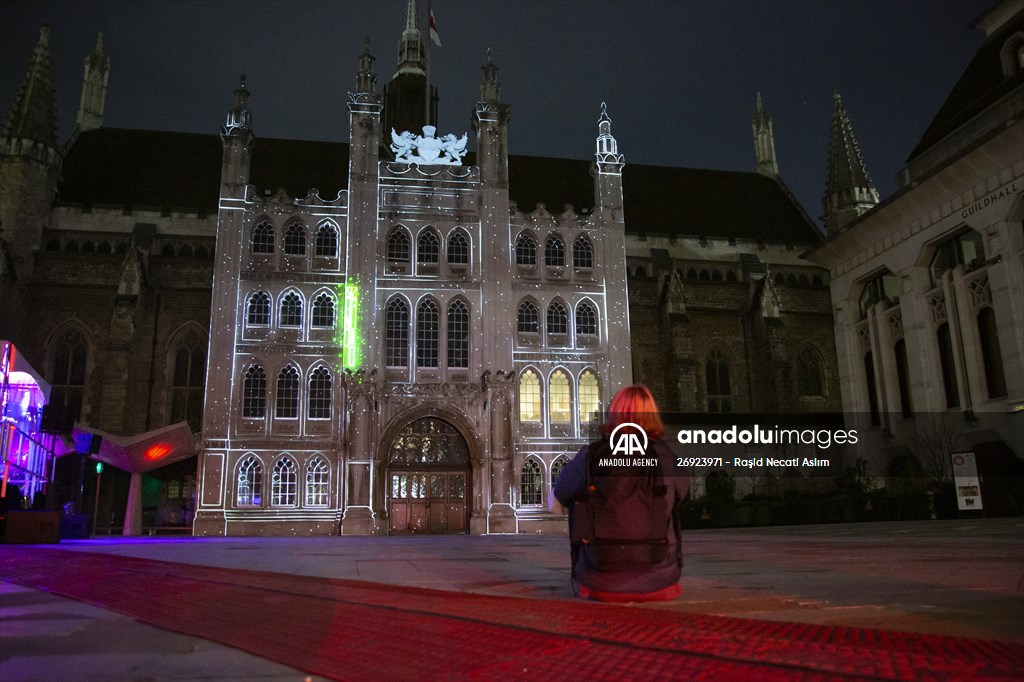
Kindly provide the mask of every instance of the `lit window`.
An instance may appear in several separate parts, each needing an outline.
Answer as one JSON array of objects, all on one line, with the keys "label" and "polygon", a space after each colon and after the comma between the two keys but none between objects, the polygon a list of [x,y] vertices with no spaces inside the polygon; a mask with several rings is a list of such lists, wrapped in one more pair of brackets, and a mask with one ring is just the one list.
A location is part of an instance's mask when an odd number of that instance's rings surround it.
[{"label": "lit window", "polygon": [[330,470],[328,464],[320,457],[316,457],[308,464],[306,472],[305,499],[304,504],[308,507],[322,507],[328,505]]},{"label": "lit window", "polygon": [[410,244],[408,236],[403,230],[397,229],[391,235],[388,240],[387,247],[387,260],[392,262],[407,263],[410,259]]},{"label": "lit window", "polygon": [[252,252],[259,254],[271,254],[274,250],[274,229],[269,221],[263,220],[254,227],[252,242]]},{"label": "lit window", "polygon": [[330,419],[332,398],[332,378],[330,372],[324,367],[319,367],[310,374],[308,401],[308,418],[313,419]]},{"label": "lit window", "polygon": [[525,333],[539,333],[539,312],[537,307],[532,301],[523,301],[519,306],[517,320],[517,326],[518,332]]},{"label": "lit window", "polygon": [[261,291],[255,293],[250,297],[247,308],[247,324],[251,326],[266,326],[270,324],[271,299],[267,293]]},{"label": "lit window", "polygon": [[598,422],[600,419],[600,391],[596,375],[591,370],[586,370],[580,375],[579,384],[579,419],[581,424],[592,422]]},{"label": "lit window", "polygon": [[732,396],[729,365],[722,353],[716,348],[709,353],[705,363],[705,379],[709,412],[732,412]]},{"label": "lit window", "polygon": [[243,382],[243,418],[264,418],[266,409],[266,374],[260,365],[252,365],[246,371]]},{"label": "lit window", "polygon": [[581,235],[573,242],[573,263],[576,268],[593,268],[593,248],[589,240],[585,237]]},{"label": "lit window", "polygon": [[560,301],[555,301],[548,306],[547,317],[547,330],[549,335],[564,335],[568,333],[568,314],[564,305]]},{"label": "lit window", "polygon": [[532,369],[527,369],[522,373],[519,384],[520,422],[539,422],[541,418],[541,395],[539,377]]},{"label": "lit window", "polygon": [[581,301],[577,306],[575,320],[576,334],[579,335],[591,336],[596,335],[598,330],[597,321],[597,314],[592,304],[587,301]]},{"label": "lit window", "polygon": [[388,303],[385,315],[385,346],[386,364],[390,367],[406,367],[408,360],[409,328],[409,309],[404,300],[397,298]]},{"label": "lit window", "polygon": [[282,299],[280,312],[279,323],[281,327],[301,327],[302,323],[302,299],[296,292],[289,292]]},{"label": "lit window", "polygon": [[336,227],[328,222],[319,226],[316,234],[314,250],[316,256],[321,257],[337,257],[338,251],[338,232]]},{"label": "lit window", "polygon": [[460,232],[455,232],[449,237],[447,251],[447,259],[449,264],[468,264],[469,260],[469,246],[468,241],[464,235]]},{"label": "lit window", "polygon": [[571,422],[572,411],[571,406],[571,393],[569,379],[565,372],[557,369],[551,376],[549,383],[549,417],[551,423],[566,423]]},{"label": "lit window", "polygon": [[423,299],[417,308],[416,325],[416,366],[426,368],[438,367],[439,361],[439,314],[437,306],[432,299]]},{"label": "lit window", "polygon": [[521,471],[521,505],[541,505],[543,497],[543,479],[541,466],[538,462],[531,458],[525,461]]},{"label": "lit window", "polygon": [[286,255],[297,256],[304,256],[306,247],[306,233],[303,225],[297,222],[293,222],[286,228],[283,239],[283,247]]},{"label": "lit window", "polygon": [[316,297],[313,302],[311,323],[313,327],[322,328],[329,328],[334,326],[335,322],[335,300],[333,296],[325,292],[323,292]]},{"label": "lit window", "polygon": [[275,416],[280,419],[294,419],[298,417],[299,395],[299,373],[295,367],[289,366],[281,370],[277,379],[276,403]]},{"label": "lit window", "polygon": [[274,465],[271,482],[271,506],[295,506],[297,498],[297,468],[294,460],[287,456],[282,458]]},{"label": "lit window", "polygon": [[515,249],[516,251],[516,265],[536,265],[537,259],[537,248],[535,240],[529,235],[524,233],[517,237]]},{"label": "lit window", "polygon": [[565,246],[563,240],[557,235],[551,235],[548,239],[545,246],[545,262],[547,266],[565,266]]},{"label": "lit window", "polygon": [[262,503],[262,483],[263,467],[258,458],[253,455],[249,455],[240,462],[238,470],[236,496],[236,507],[259,507]]},{"label": "lit window", "polygon": [[469,350],[469,311],[467,305],[462,300],[455,300],[449,307],[448,316],[447,343],[448,367],[457,368],[465,368],[469,366],[468,360]]}]

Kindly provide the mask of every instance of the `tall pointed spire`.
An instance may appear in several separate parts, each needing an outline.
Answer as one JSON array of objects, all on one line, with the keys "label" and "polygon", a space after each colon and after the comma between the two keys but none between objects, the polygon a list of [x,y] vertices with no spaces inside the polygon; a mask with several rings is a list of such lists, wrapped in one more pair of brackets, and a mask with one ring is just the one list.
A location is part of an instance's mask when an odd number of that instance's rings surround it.
[{"label": "tall pointed spire", "polygon": [[360,57],[356,80],[356,92],[363,93],[375,93],[376,77],[373,67],[375,59],[371,54],[369,36],[365,41],[363,54]]},{"label": "tall pointed spire", "polygon": [[498,80],[498,67],[492,62],[492,48],[487,48],[487,63],[482,67],[483,73],[483,78],[480,88],[480,102],[495,103],[500,102],[500,84]]},{"label": "tall pointed spire", "polygon": [[246,76],[242,73],[238,87],[234,90],[235,104],[229,111],[226,117],[225,125],[222,129],[222,138],[238,137],[245,138],[247,143],[253,136],[251,112],[246,108],[246,103],[250,94],[246,86]]},{"label": "tall pointed spire", "polygon": [[833,112],[828,159],[828,175],[826,193],[823,201],[825,225],[830,235],[876,205],[879,200],[878,191],[872,186],[846,110],[843,105],[840,95],[837,90],[833,95]]},{"label": "tall pointed spire", "polygon": [[770,177],[777,178],[779,173],[775,149],[772,120],[770,115],[764,107],[760,91],[757,92],[756,109],[752,125],[754,140],[757,172]]},{"label": "tall pointed spire", "polygon": [[56,131],[55,92],[49,47],[50,31],[48,27],[43,27],[40,31],[38,43],[32,54],[24,77],[17,93],[4,130],[4,137],[38,142],[55,149],[57,136]]},{"label": "tall pointed spire", "polygon": [[395,77],[404,73],[409,73],[419,75],[425,75],[426,65],[424,47],[421,34],[417,25],[417,5],[416,0],[408,0],[406,23],[400,42],[398,61]]},{"label": "tall pointed spire", "polygon": [[94,50],[85,59],[83,81],[80,105],[76,121],[76,133],[98,128],[102,126],[109,72],[110,60],[104,53],[103,40],[103,34],[99,32]]},{"label": "tall pointed spire", "polygon": [[625,158],[618,150],[617,141],[611,133],[611,120],[608,115],[606,102],[601,102],[601,115],[598,120],[598,136],[596,140],[596,152],[592,172],[595,177],[595,209],[609,209],[613,220],[622,221],[621,210],[623,205],[621,176]]}]

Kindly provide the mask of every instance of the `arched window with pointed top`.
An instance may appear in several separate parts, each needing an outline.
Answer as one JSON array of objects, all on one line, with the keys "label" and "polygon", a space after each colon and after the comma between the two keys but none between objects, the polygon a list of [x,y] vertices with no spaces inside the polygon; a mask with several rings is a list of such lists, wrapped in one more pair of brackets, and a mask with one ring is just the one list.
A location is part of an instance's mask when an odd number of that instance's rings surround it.
[{"label": "arched window with pointed top", "polygon": [[548,410],[550,423],[572,423],[572,394],[568,376],[564,370],[558,368],[550,375],[548,387],[549,403]]},{"label": "arched window with pointed top", "polygon": [[557,481],[563,469],[568,462],[568,458],[564,456],[558,456],[552,463],[550,473],[550,485],[553,487]]},{"label": "arched window with pointed top", "polygon": [[274,464],[271,480],[271,507],[292,507],[297,505],[297,467],[294,459],[286,454]]},{"label": "arched window with pointed top", "polygon": [[730,366],[726,357],[719,348],[713,348],[706,357],[705,364],[705,383],[707,395],[708,412],[731,412],[733,397],[732,391]]},{"label": "arched window with pointed top", "polygon": [[331,294],[327,292],[320,292],[314,299],[312,307],[311,326],[315,328],[332,328],[335,324],[335,297]]},{"label": "arched window with pointed top", "polygon": [[279,419],[294,419],[298,418],[300,385],[299,372],[294,366],[288,365],[278,373],[277,382],[275,412],[275,417]]},{"label": "arched window with pointed top", "polygon": [[266,411],[266,374],[261,366],[255,364],[248,367],[243,379],[243,407],[242,414],[243,418],[251,418],[255,419],[265,417]]},{"label": "arched window with pointed top", "polygon": [[320,257],[334,258],[338,256],[338,229],[332,222],[323,222],[318,226],[315,239],[314,250],[315,256]]},{"label": "arched window with pointed top", "polygon": [[546,318],[547,332],[550,335],[564,335],[568,333],[568,314],[564,304],[556,300],[549,305]]},{"label": "arched window with pointed top", "polygon": [[238,467],[236,481],[236,507],[260,507],[262,503],[263,475],[263,465],[257,456],[250,454],[242,459]]},{"label": "arched window with pointed top", "polygon": [[206,336],[197,329],[189,329],[176,338],[171,349],[173,360],[171,380],[171,424],[186,421],[194,434],[201,430],[204,395],[207,341]]},{"label": "arched window with pointed top", "polygon": [[390,235],[387,242],[387,260],[396,263],[408,263],[410,260],[410,243],[408,234],[401,228],[395,228]]},{"label": "arched window with pointed top", "polygon": [[546,266],[557,267],[565,266],[565,246],[564,242],[560,236],[556,234],[551,234],[545,245],[545,262]]},{"label": "arched window with pointed top", "polygon": [[328,505],[329,500],[330,468],[322,456],[315,456],[308,464],[306,470],[304,507],[324,507]]},{"label": "arched window with pointed top", "polygon": [[435,231],[430,228],[426,228],[420,233],[417,243],[417,262],[421,264],[437,264],[439,261],[440,245],[438,237]]},{"label": "arched window with pointed top", "polygon": [[252,253],[257,254],[272,254],[274,250],[275,235],[273,226],[269,221],[264,219],[258,222],[253,228],[252,247]]},{"label": "arched window with pointed top", "polygon": [[580,424],[596,423],[601,420],[600,389],[596,374],[589,369],[582,372],[579,378],[578,399]]},{"label": "arched window with pointed top", "polygon": [[332,397],[332,377],[330,372],[325,366],[319,366],[310,373],[308,399],[308,409],[307,413],[309,419],[329,419],[331,415]]},{"label": "arched window with pointed top", "polygon": [[539,312],[536,304],[529,300],[524,300],[519,305],[517,317],[517,330],[521,333],[539,333]]},{"label": "arched window with pointed top", "polygon": [[292,221],[285,229],[283,237],[283,247],[285,255],[294,256],[304,256],[306,252],[306,233],[305,226],[299,221]]},{"label": "arched window with pointed top", "polygon": [[395,297],[387,304],[385,312],[385,351],[386,365],[390,367],[407,367],[408,363],[409,331],[409,308],[406,302],[401,297]]},{"label": "arched window with pointed top", "polygon": [[520,266],[529,266],[536,265],[537,261],[537,245],[535,239],[529,234],[524,232],[517,236],[515,248],[516,264]]},{"label": "arched window with pointed top", "polygon": [[448,237],[447,254],[447,260],[449,264],[461,265],[465,265],[469,263],[469,241],[462,231],[455,231]]},{"label": "arched window with pointed top", "polygon": [[284,327],[302,327],[303,308],[302,299],[298,293],[291,291],[284,295],[281,301],[279,319],[279,326]]},{"label": "arched window with pointed top", "polygon": [[447,323],[447,363],[449,368],[469,368],[469,308],[463,300],[456,299],[449,306]]},{"label": "arched window with pointed top", "polygon": [[579,235],[573,243],[573,263],[574,267],[584,269],[590,269],[594,267],[594,251],[593,246],[589,239],[583,235]]},{"label": "arched window with pointed top", "polygon": [[85,337],[81,331],[72,325],[53,337],[50,350],[50,397],[48,405],[57,410],[65,423],[72,423],[80,418],[82,410],[87,367],[88,347]]},{"label": "arched window with pointed top", "polygon": [[798,393],[801,397],[825,397],[824,364],[820,354],[817,350],[809,346],[805,346],[798,352],[796,365]]},{"label": "arched window with pointed top", "polygon": [[540,464],[536,459],[530,457],[525,460],[521,470],[520,491],[520,502],[521,506],[540,506],[543,502],[543,470]]},{"label": "arched window with pointed top", "polygon": [[417,307],[416,316],[416,366],[422,368],[434,368],[439,366],[439,313],[437,304],[430,298],[424,298]]},{"label": "arched window with pointed top", "polygon": [[575,320],[575,328],[577,336],[596,336],[598,332],[598,326],[597,313],[595,308],[591,302],[587,300],[581,300],[576,307]]},{"label": "arched window with pointed top", "polygon": [[525,369],[520,376],[519,385],[519,414],[520,422],[532,422],[536,423],[541,421],[541,389],[538,374],[532,369]]},{"label": "arched window with pointed top", "polygon": [[265,291],[256,291],[250,297],[247,306],[247,325],[252,326],[268,326],[270,323],[271,301],[270,297]]}]

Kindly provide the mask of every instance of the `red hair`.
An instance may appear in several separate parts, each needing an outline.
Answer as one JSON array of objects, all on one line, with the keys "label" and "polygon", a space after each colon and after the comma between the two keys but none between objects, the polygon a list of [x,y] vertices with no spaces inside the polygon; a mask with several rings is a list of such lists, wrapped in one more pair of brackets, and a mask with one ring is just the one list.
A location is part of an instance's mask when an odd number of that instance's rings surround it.
[{"label": "red hair", "polygon": [[645,386],[638,384],[621,388],[609,405],[606,422],[602,425],[601,432],[608,436],[620,423],[631,423],[639,425],[651,439],[659,439],[664,435],[665,431],[656,403],[649,389]]}]

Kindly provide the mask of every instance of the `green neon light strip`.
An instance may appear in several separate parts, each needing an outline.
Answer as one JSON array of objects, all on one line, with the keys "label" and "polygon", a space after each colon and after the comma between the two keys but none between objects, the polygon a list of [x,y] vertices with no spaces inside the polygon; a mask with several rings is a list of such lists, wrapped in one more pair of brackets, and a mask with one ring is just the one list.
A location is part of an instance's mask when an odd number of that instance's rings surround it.
[{"label": "green neon light strip", "polygon": [[342,327],[341,333],[342,339],[342,363],[345,368],[351,371],[357,370],[362,363],[361,350],[362,345],[359,324],[360,320],[359,307],[359,293],[357,280],[353,280],[341,285],[343,292],[343,312],[341,321]]}]

